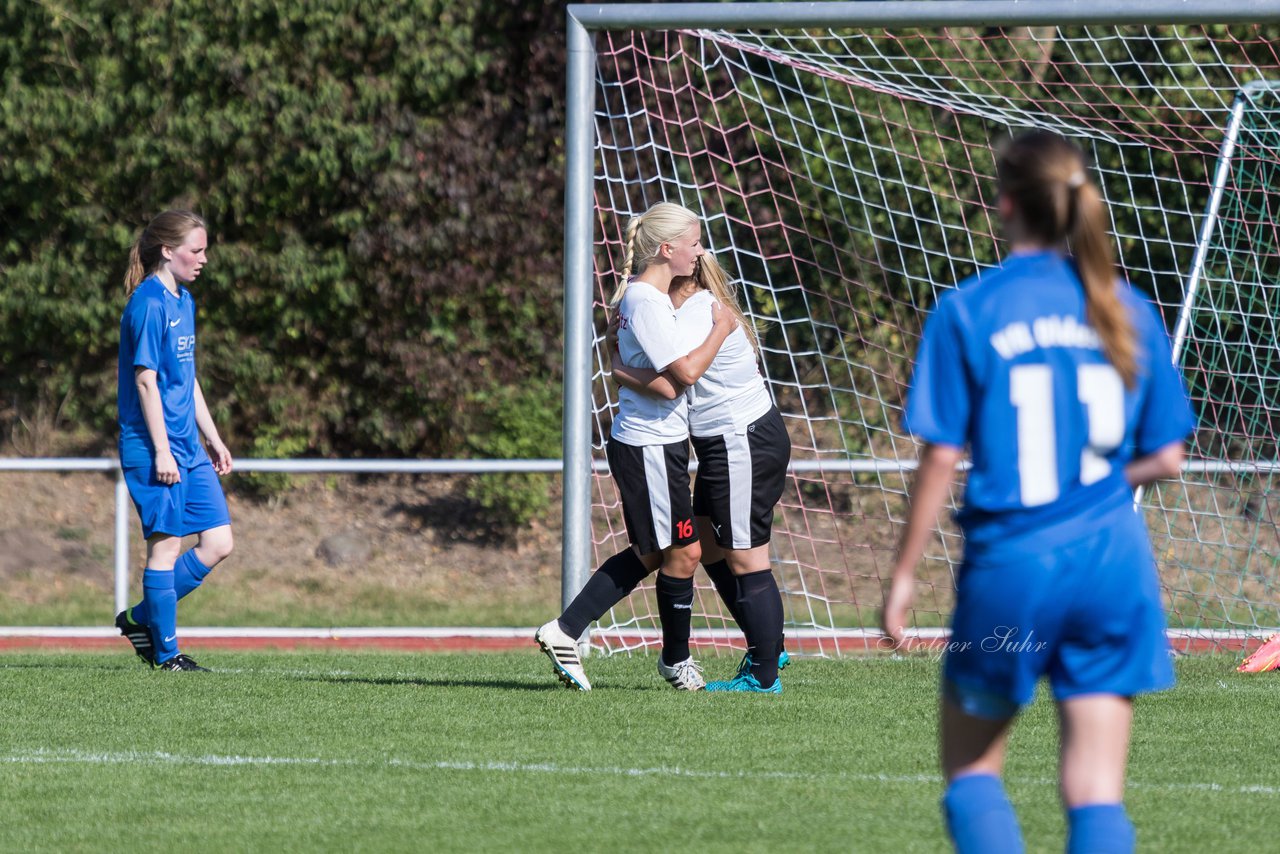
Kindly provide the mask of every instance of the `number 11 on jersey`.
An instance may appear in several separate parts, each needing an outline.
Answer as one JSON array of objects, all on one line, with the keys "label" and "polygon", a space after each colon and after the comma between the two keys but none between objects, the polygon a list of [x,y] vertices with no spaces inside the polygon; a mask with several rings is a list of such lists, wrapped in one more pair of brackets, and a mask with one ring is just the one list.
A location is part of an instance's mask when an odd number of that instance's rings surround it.
[{"label": "number 11 on jersey", "polygon": [[[1057,459],[1057,439],[1053,389],[1053,368],[1048,365],[1017,365],[1010,370],[1010,400],[1017,413],[1017,450],[1021,502],[1027,508],[1056,501],[1060,493]],[[1081,452],[1080,483],[1087,485],[1101,480],[1111,473],[1111,465],[1105,457],[1124,440],[1124,385],[1119,373],[1109,364],[1090,364],[1077,367],[1077,396],[1085,411],[1088,432],[1087,441]]]}]

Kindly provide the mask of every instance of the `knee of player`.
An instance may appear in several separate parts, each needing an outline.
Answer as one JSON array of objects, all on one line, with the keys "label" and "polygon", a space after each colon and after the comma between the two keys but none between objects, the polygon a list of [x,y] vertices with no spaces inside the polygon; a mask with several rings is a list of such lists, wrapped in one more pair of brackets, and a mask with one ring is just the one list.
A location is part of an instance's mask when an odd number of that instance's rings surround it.
[{"label": "knee of player", "polygon": [[215,534],[206,537],[202,545],[211,562],[210,566],[220,562],[228,557],[234,549],[234,539],[229,526]]},{"label": "knee of player", "polygon": [[688,545],[671,550],[664,562],[664,572],[675,577],[693,577],[700,563],[702,552],[700,544],[696,541]]},{"label": "knee of player", "polygon": [[165,534],[153,536],[148,542],[148,567],[155,569],[171,569],[181,552],[181,538]]}]

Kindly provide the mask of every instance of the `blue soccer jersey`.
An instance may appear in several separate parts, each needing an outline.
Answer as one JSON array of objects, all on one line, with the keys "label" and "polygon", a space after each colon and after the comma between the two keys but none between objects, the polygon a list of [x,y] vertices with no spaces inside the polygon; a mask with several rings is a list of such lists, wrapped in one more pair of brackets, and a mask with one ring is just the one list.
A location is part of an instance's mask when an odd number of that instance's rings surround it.
[{"label": "blue soccer jersey", "polygon": [[906,411],[906,428],[921,441],[968,449],[972,459],[960,521],[969,552],[1030,535],[1038,536],[1040,546],[1050,545],[1055,531],[1069,539],[1086,522],[1133,498],[1122,473],[1125,463],[1187,436],[1195,424],[1179,371],[1172,365],[1170,345],[1163,323],[1152,306],[1122,283],[1119,295],[1129,311],[1138,345],[1138,378],[1130,389],[1105,357],[1096,331],[1087,323],[1085,293],[1072,263],[1055,252],[1011,255],[1001,266],[972,277],[941,298],[924,331]]},{"label": "blue soccer jersey", "polygon": [[118,368],[119,452],[122,466],[139,467],[152,465],[154,449],[146,424],[135,382],[135,368],[155,370],[172,455],[181,468],[191,468],[209,457],[201,444],[195,417],[194,393],[196,340],[194,302],[188,290],[181,286],[175,297],[156,276],[152,276],[141,283],[131,295],[121,319]]}]

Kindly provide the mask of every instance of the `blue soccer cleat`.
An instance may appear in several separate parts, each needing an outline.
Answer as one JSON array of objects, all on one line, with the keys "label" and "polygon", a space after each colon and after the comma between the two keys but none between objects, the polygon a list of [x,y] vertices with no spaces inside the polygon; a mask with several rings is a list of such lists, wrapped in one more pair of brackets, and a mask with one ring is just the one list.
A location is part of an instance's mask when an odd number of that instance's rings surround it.
[{"label": "blue soccer cleat", "polygon": [[776,678],[772,685],[766,688],[762,687],[753,675],[749,672],[738,676],[728,681],[719,681],[708,683],[705,690],[709,692],[732,692],[782,694],[781,680]]}]

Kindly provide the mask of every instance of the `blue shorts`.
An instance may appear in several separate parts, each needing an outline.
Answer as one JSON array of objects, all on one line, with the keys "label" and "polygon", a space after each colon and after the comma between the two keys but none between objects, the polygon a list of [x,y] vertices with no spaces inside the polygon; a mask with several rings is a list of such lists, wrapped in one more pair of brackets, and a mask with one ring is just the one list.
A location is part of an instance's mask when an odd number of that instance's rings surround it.
[{"label": "blue shorts", "polygon": [[210,460],[206,459],[194,467],[180,470],[181,478],[177,484],[165,485],[155,479],[154,466],[124,468],[124,479],[141,521],[144,539],[149,539],[156,534],[166,534],[179,537],[230,524],[228,507],[217,475]]},{"label": "blue shorts", "polygon": [[1005,549],[966,560],[960,571],[951,637],[946,648],[943,671],[943,693],[968,715],[995,720],[1009,718],[1033,698],[1038,678],[1047,675],[1056,700],[1091,694],[1129,696],[1172,687],[1174,679],[1155,564],[1143,519],[1127,504],[1071,542],[1052,549],[1036,548],[1034,535],[1023,548]]}]

